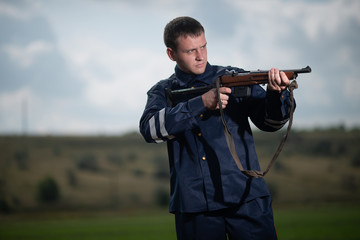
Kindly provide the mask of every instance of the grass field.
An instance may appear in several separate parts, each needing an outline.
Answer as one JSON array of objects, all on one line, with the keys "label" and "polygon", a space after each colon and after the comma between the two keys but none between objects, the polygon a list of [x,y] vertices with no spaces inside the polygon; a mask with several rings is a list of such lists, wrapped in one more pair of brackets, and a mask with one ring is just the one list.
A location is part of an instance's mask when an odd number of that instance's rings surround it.
[{"label": "grass field", "polygon": [[[1,217],[0,224],[0,239],[3,240],[39,240],[43,239],[60,240],[116,240],[134,240],[145,239],[143,240],[162,239],[170,240],[176,238],[173,215],[170,214],[163,210],[150,213],[136,213],[117,216],[113,213],[104,213],[98,214],[90,213],[86,214],[72,213],[54,213],[50,214],[46,213],[33,215],[33,214],[10,215]],[[360,205],[332,206],[314,206],[278,209],[274,208],[275,220],[279,239],[294,240],[300,239],[319,240],[351,240],[360,239]]]},{"label": "grass field", "polygon": [[360,205],[352,206],[348,205],[343,206],[339,205],[337,206],[321,206],[301,207],[293,209],[289,209],[275,210],[275,221],[279,239],[294,240],[306,239],[309,240],[351,240],[360,239]]},{"label": "grass field", "polygon": [[[67,240],[158,239],[176,239],[175,229],[173,216],[167,212],[169,192],[169,176],[166,144],[146,144],[138,133],[127,135],[114,137],[96,136],[81,137],[61,136],[0,136],[0,240],[16,239],[37,240]],[[280,157],[266,178],[273,197],[275,221],[279,239],[292,240],[300,239],[333,240],[349,240],[360,239],[360,130],[347,131],[330,129],[326,131],[293,131]],[[254,132],[262,170],[265,167],[275,150],[282,133],[266,134]],[[40,183],[50,178],[55,182],[60,194],[55,200],[46,202],[39,198]],[[54,187],[41,192],[52,192]],[[141,205],[145,210],[136,209]]]},{"label": "grass field", "polygon": [[0,228],[0,239],[5,240],[9,239],[24,240],[39,240],[43,239],[50,240],[73,240],[100,240],[125,239],[129,240],[142,239],[176,239],[174,229],[173,217],[169,214],[163,213],[156,213],[151,215],[147,214],[143,215],[127,216],[118,217],[99,214],[100,216],[93,215],[87,216],[65,216],[63,215],[59,218],[49,216],[38,219],[19,219],[2,222]]},{"label": "grass field", "polygon": [[[152,207],[157,206],[167,206],[164,196],[169,196],[169,167],[166,149],[166,144],[147,144],[137,132],[129,135],[115,137],[87,136],[82,137],[50,136],[0,136],[0,210],[8,208],[15,211],[31,210],[41,208],[43,203],[39,201],[38,197],[40,183],[47,179],[52,178],[57,184],[59,191],[59,197],[53,207],[61,210],[82,208],[91,209],[127,209],[142,206]],[[360,131],[332,131],[299,132],[293,131],[281,155],[266,178],[274,199],[277,203],[284,204],[293,203],[297,204],[310,203],[360,201]],[[264,133],[254,132],[261,167],[265,169],[277,147],[278,140],[283,133]]]}]

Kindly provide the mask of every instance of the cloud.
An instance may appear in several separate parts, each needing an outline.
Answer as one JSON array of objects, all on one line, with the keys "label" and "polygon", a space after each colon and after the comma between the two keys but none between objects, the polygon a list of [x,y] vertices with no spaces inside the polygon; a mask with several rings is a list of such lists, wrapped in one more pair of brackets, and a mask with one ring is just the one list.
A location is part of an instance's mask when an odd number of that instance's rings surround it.
[{"label": "cloud", "polygon": [[[234,62],[240,63],[247,67],[254,68],[251,66],[272,67],[268,64],[286,67],[304,67],[309,64],[313,69],[313,74],[299,77],[305,81],[300,83],[305,95],[309,95],[309,102],[312,96],[317,96],[316,103],[325,106],[333,106],[345,104],[349,96],[348,84],[338,79],[345,79],[349,82],[355,82],[359,72],[357,65],[359,64],[359,47],[360,35],[354,33],[359,31],[360,19],[360,1],[354,1],[270,1],[230,1],[226,1],[231,4],[240,17],[233,20],[238,27],[230,37],[225,40],[227,46],[233,46],[230,51],[223,54]],[[334,98],[334,94],[340,95],[342,99]]]},{"label": "cloud", "polygon": [[53,47],[51,43],[44,41],[40,40],[37,40],[30,43],[25,46],[21,46],[14,44],[10,44],[4,45],[1,50],[8,54],[9,58],[14,62],[19,64],[21,67],[26,68],[30,67],[36,59],[38,57],[44,54],[45,54],[49,53],[53,51]]},{"label": "cloud", "polygon": [[1,1],[0,4],[0,15],[6,16],[10,18],[18,20],[25,21],[39,14],[38,10],[39,4],[35,1],[19,1],[15,2],[11,1],[7,2]]},{"label": "cloud", "polygon": [[158,81],[172,75],[175,64],[167,58],[162,40],[162,31],[167,22],[176,16],[189,15],[199,19],[206,29],[209,59],[212,64],[239,66],[249,70],[266,69],[275,66],[281,68],[300,68],[309,65],[314,69],[311,74],[301,75],[298,80],[300,87],[295,93],[298,104],[296,124],[310,126],[316,121],[338,122],[342,119],[357,123],[360,119],[358,107],[360,100],[357,93],[357,82],[359,59],[360,1],[319,1],[249,0],[239,1],[235,0],[211,1],[202,0],[170,1],[163,0],[117,1],[98,1],[94,0],[80,1],[35,1],[0,2],[0,15],[4,20],[0,25],[5,34],[0,36],[0,68],[2,88],[0,92],[0,122],[8,122],[0,127],[0,132],[10,129],[18,129],[17,120],[20,114],[21,99],[27,99],[31,129],[35,132],[48,133],[74,132],[87,133],[101,132],[112,133],[136,129],[146,101],[146,91]]},{"label": "cloud", "polygon": [[344,21],[353,21],[360,22],[360,17],[359,12],[360,6],[360,2],[356,0],[332,1],[293,1],[273,0],[275,1],[260,0],[256,1],[250,0],[241,1],[227,0],[226,2],[230,4],[238,11],[240,16],[245,19],[244,21],[263,28],[270,27],[268,33],[267,38],[274,36],[275,38],[279,37],[282,32],[290,32],[289,30],[292,26],[300,25],[308,37],[313,40],[318,39],[319,35],[325,32],[327,34],[332,35],[336,35],[339,28],[343,25]]},{"label": "cloud", "polygon": [[29,88],[24,87],[14,91],[1,94],[0,97],[0,110],[1,114],[0,123],[0,132],[17,132],[22,129],[23,125],[22,121],[26,116],[24,115],[28,105],[31,104],[31,105],[38,101],[36,97]]},{"label": "cloud", "polygon": [[19,109],[19,106],[21,106],[21,103],[26,100],[27,101],[34,102],[35,98],[30,89],[26,88],[21,88],[11,92],[3,93],[0,97],[0,108],[5,111],[7,112],[12,111],[15,109]]},{"label": "cloud", "polygon": [[138,109],[143,107],[146,98],[145,94],[148,89],[159,80],[170,76],[171,70],[174,66],[167,58],[164,52],[158,52],[141,46],[128,48],[124,47],[114,46],[103,40],[96,38],[88,38],[77,41],[72,41],[72,45],[63,45],[63,51],[73,70],[85,83],[86,81],[84,92],[86,99],[95,106],[103,108],[114,109],[114,104],[121,107],[126,111],[138,111]]},{"label": "cloud", "polygon": [[344,90],[343,94],[350,100],[348,101],[354,101],[358,103],[360,103],[360,96],[359,92],[360,86],[360,82],[358,78],[355,78],[350,77],[343,79],[344,83]]},{"label": "cloud", "polygon": [[360,17],[359,12],[360,6],[360,2],[355,0],[346,0],[344,1],[327,1],[315,3],[311,4],[311,7],[306,8],[306,10],[302,10],[301,6],[298,8],[303,18],[303,26],[307,33],[310,38],[314,40],[314,39],[318,38],[320,34],[325,33],[329,35],[336,35],[339,29],[343,26],[344,22],[348,22],[355,21],[358,23],[360,22]]}]

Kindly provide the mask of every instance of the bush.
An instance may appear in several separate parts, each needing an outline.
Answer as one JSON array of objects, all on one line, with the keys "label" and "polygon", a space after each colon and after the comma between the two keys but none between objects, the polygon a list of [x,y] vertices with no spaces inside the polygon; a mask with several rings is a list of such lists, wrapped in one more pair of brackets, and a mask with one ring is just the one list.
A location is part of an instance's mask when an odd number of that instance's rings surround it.
[{"label": "bush", "polygon": [[69,170],[66,171],[67,180],[69,185],[73,187],[77,186],[78,182],[77,178],[74,172],[74,171],[69,169]]},{"label": "bush", "polygon": [[0,212],[4,213],[8,213],[12,210],[11,209],[8,203],[5,199],[1,199],[0,197]]},{"label": "bush", "polygon": [[343,175],[341,178],[341,188],[342,188],[351,192],[353,192],[357,190],[356,177],[352,175]]},{"label": "bush", "polygon": [[138,157],[136,153],[134,152],[130,152],[127,157],[129,162],[133,162],[137,160]]},{"label": "bush", "polygon": [[277,185],[273,182],[268,182],[267,185],[273,199],[276,199],[278,196],[278,189]]},{"label": "bush", "polygon": [[136,177],[141,177],[145,175],[145,172],[143,170],[139,169],[134,169],[133,171],[132,169],[132,174]]},{"label": "bush", "polygon": [[47,177],[45,178],[39,182],[37,189],[37,199],[39,202],[46,203],[52,203],[58,201],[60,198],[60,191],[57,182],[51,177]]},{"label": "bush", "polygon": [[77,161],[77,165],[78,169],[82,170],[86,170],[96,172],[100,171],[99,170],[99,168],[96,157],[95,156],[91,154],[86,154],[88,155],[85,155]]},{"label": "bush", "polygon": [[332,143],[330,141],[326,140],[322,140],[313,146],[312,150],[314,154],[318,155],[327,156],[331,156]]},{"label": "bush", "polygon": [[352,157],[351,162],[351,166],[354,167],[359,168],[360,166],[360,152],[357,153]]},{"label": "bush", "polygon": [[164,188],[160,188],[159,186],[155,192],[155,200],[157,205],[161,207],[164,207],[168,205],[169,203],[170,198],[169,195],[169,191]]},{"label": "bush", "polygon": [[14,153],[14,157],[18,166],[18,167],[20,170],[24,170],[28,169],[28,158],[29,158],[27,150],[19,150]]},{"label": "bush", "polygon": [[284,163],[282,161],[278,160],[276,161],[275,162],[273,166],[274,170],[278,172],[288,172],[288,170]]},{"label": "bush", "polygon": [[160,155],[159,155],[152,159],[152,161],[156,170],[154,174],[154,177],[158,180],[164,180],[168,181],[169,177],[170,177],[169,168],[169,163],[167,157]]},{"label": "bush", "polygon": [[123,165],[124,162],[123,158],[120,154],[112,153],[114,154],[110,154],[107,156],[107,160],[111,163],[119,165]]}]

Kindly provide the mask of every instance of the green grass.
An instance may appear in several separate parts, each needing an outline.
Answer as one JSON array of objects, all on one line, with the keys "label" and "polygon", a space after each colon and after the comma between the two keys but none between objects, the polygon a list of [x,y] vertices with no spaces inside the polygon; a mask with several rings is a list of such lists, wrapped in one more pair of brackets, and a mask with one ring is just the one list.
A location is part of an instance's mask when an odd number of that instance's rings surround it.
[{"label": "green grass", "polygon": [[[176,239],[174,220],[174,216],[163,211],[159,212],[142,214],[138,213],[127,216],[121,216],[117,217],[112,214],[90,214],[90,216],[55,214],[49,214],[44,217],[10,215],[6,217],[3,216],[0,221],[0,240],[9,240],[13,239],[20,240],[39,240],[43,239],[60,240],[91,240],[95,239],[110,240],[114,239],[129,240]],[[274,208],[275,220],[279,239],[294,240],[300,239],[333,240],[344,239],[349,240],[356,239],[360,239],[360,205],[352,206],[345,206],[340,205],[336,206],[300,207],[281,209]]]},{"label": "green grass", "polygon": [[175,233],[173,216],[169,214],[156,214],[152,215],[119,217],[109,216],[73,218],[75,219],[64,218],[60,219],[24,220],[17,220],[2,222],[0,225],[0,239],[5,240],[15,239],[18,240],[50,240],[100,240],[122,239],[131,240],[145,239],[149,240],[168,239],[176,239]]},{"label": "green grass", "polygon": [[[160,211],[155,208],[162,206],[159,202],[159,192],[164,193],[169,190],[166,144],[146,144],[139,134],[135,133],[120,137],[84,137],[0,136],[0,240],[15,239],[19,240],[26,239],[76,240],[99,239],[103,240],[120,239],[176,239],[174,217],[163,209]],[[360,148],[360,130],[355,131],[325,131],[303,132],[293,131],[279,159],[265,178],[273,193],[275,222],[279,238],[287,240],[298,239],[347,239],[360,239]],[[61,190],[59,201],[49,205],[38,202],[35,197],[38,189],[38,182],[49,176],[55,179]],[[254,132],[259,158],[264,169],[275,151],[278,143],[276,135]],[[99,209],[118,209],[113,213],[71,212],[71,209]],[[96,159],[96,166],[84,168],[78,163],[90,159]],[[143,206],[153,210],[129,212],[139,206]],[[322,206],[323,202],[338,202],[337,206]],[[343,206],[341,202],[359,202],[354,206]],[[59,212],[47,213],[48,208]],[[9,210],[12,214],[5,215],[1,213]],[[280,140],[283,133],[277,133]],[[306,206],[300,207],[304,202]]]},{"label": "green grass", "polygon": [[343,240],[341,239],[351,240],[360,239],[360,205],[352,206],[341,205],[337,206],[304,207],[293,210],[275,210],[275,220],[279,239],[294,240],[300,239],[315,240]]}]

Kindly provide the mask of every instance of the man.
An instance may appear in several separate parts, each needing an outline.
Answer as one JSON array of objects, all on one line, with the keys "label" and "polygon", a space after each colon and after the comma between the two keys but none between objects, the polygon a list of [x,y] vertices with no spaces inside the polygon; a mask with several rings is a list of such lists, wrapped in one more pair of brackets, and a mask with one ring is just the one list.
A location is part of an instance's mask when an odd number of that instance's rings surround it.
[{"label": "man", "polygon": [[[176,89],[212,85],[217,77],[223,75],[226,70],[243,71],[239,68],[215,66],[209,64],[207,60],[207,45],[204,28],[197,20],[189,17],[179,17],[168,23],[164,31],[164,40],[169,58],[176,62],[175,73],[167,79],[159,82],[149,90],[147,103],[140,121],[140,131],[147,142],[167,142],[170,170],[171,195],[170,202],[170,212],[175,213],[177,239],[204,239],[208,240],[237,239],[277,239],[271,205],[271,196],[263,178],[252,178],[242,173],[238,168],[227,146],[220,114],[216,89],[212,89],[204,94],[188,98],[174,104],[169,104],[167,100],[166,89]],[[266,91],[258,85],[251,86],[251,96],[236,98],[232,95],[232,88],[220,87],[220,98],[226,121],[235,141],[236,151],[245,169],[260,170],[248,118],[260,129],[266,131],[276,131],[285,124],[289,116],[289,95],[287,89],[289,80],[283,72],[274,68],[269,71],[269,81]]]}]

